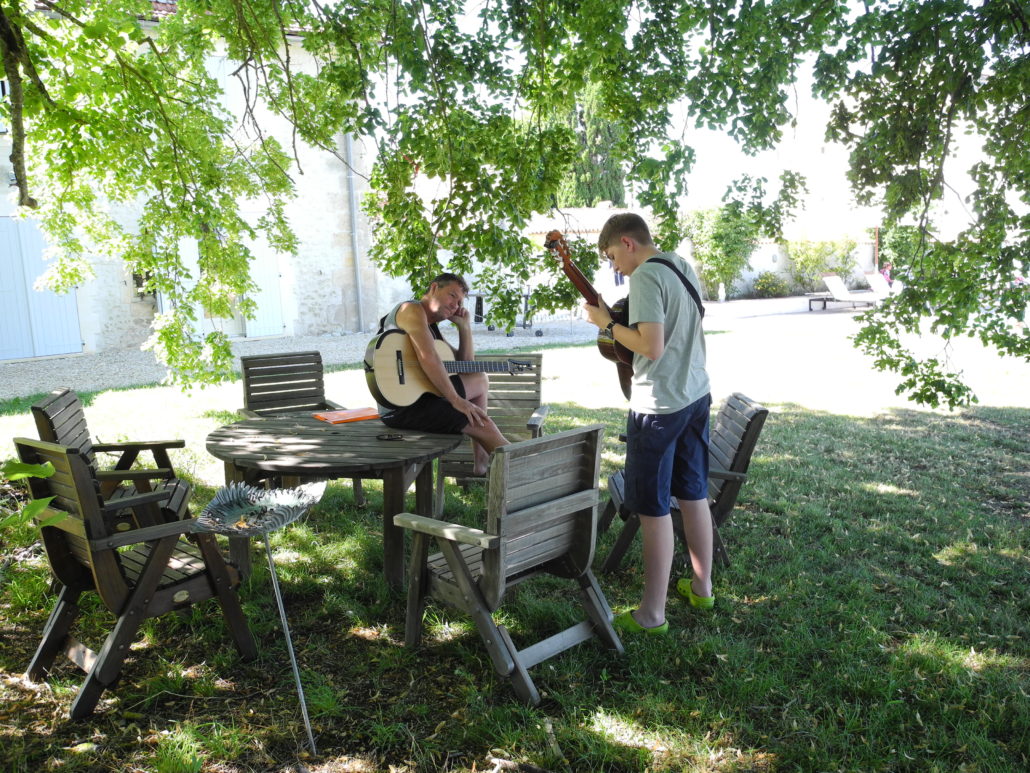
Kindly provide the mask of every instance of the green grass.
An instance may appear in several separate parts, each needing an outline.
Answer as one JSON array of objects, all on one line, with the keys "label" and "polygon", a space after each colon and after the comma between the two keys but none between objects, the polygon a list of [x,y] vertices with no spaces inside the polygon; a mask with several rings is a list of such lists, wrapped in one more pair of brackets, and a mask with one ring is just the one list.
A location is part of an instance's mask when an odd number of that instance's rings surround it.
[{"label": "green grass", "polygon": [[[348,482],[332,484],[323,502],[303,521],[273,536],[276,563],[322,757],[303,761],[313,770],[489,770],[493,756],[557,771],[745,770],[866,771],[1022,771],[1030,767],[1030,571],[1028,409],[977,408],[948,416],[902,409],[863,419],[779,404],[765,425],[737,511],[722,532],[733,563],[715,573],[715,612],[699,613],[672,598],[668,610],[672,633],[667,638],[627,639],[625,657],[612,657],[595,642],[582,645],[532,669],[545,700],[536,710],[518,705],[506,680],[496,675],[472,625],[457,612],[429,605],[423,648],[411,652],[403,646],[404,596],[388,590],[382,579],[381,488],[367,480],[368,503],[358,508]],[[0,547],[0,747],[12,770],[280,770],[303,758],[304,732],[264,560],[242,589],[245,610],[260,647],[256,663],[238,661],[213,604],[148,622],[118,687],[107,693],[96,718],[79,725],[63,719],[80,676],[62,665],[45,688],[19,682],[52,606],[45,560],[24,530]],[[549,580],[524,585],[500,614],[518,645],[569,625],[578,611],[566,583]],[[622,410],[559,405],[551,407],[548,432],[599,421],[608,425],[601,479],[621,465]],[[599,578],[613,608],[632,605],[640,598],[641,574],[638,540],[617,573]],[[484,490],[449,491],[447,513],[457,521],[477,523]],[[110,620],[97,603],[86,602],[83,623],[94,644]],[[619,522],[598,544],[601,559],[613,543]],[[213,425],[229,419],[215,411]]]}]

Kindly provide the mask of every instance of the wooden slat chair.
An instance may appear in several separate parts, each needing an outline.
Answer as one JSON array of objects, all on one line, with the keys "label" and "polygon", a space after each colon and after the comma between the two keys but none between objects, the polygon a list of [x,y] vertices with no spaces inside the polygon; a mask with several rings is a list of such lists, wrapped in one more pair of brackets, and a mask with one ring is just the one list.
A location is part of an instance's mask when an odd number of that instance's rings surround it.
[{"label": "wooden slat chair", "polygon": [[[488,414],[508,441],[515,442],[541,436],[549,407],[542,404],[542,353],[513,352],[508,354],[488,355],[477,355],[476,359],[484,361],[502,361],[513,360],[530,363],[531,367],[518,373],[488,373],[489,385]],[[444,509],[444,478],[452,477],[464,482],[475,477],[473,473],[473,456],[471,440],[466,439],[461,446],[440,458],[438,463],[434,506],[436,515],[441,515]]]},{"label": "wooden slat chair", "polygon": [[[740,489],[747,478],[747,472],[754,449],[768,413],[767,409],[740,393],[733,393],[724,402],[710,431],[709,462],[709,502],[712,514],[715,557],[726,567],[731,563],[719,530],[728,520],[735,506]],[[626,512],[623,506],[624,472],[620,470],[609,478],[608,485],[609,500],[600,520],[600,528],[606,531],[617,512],[625,522],[614,546],[600,568],[603,573],[614,571],[620,564],[640,526],[638,514]],[[670,505],[675,533],[685,548],[687,544],[676,499],[671,497]]]},{"label": "wooden slat chair", "polygon": [[[527,669],[595,635],[609,648],[622,653],[622,643],[611,624],[612,612],[590,568],[595,547],[600,451],[603,426],[595,425],[500,447],[492,455],[488,478],[486,526],[482,530],[407,513],[395,516],[395,523],[414,532],[410,569],[405,638],[406,646],[415,647],[421,641],[423,612],[428,597],[470,614],[499,675],[509,677],[519,698],[531,706],[539,703],[539,695]],[[504,626],[494,623],[493,613],[499,608],[509,587],[544,573],[575,581],[587,619],[523,649],[517,649]],[[435,540],[442,552],[429,556],[430,539]]]},{"label": "wooden slat chair", "polygon": [[[55,497],[36,522],[62,515],[58,522],[41,527],[41,537],[53,572],[61,587],[57,603],[44,629],[44,636],[26,672],[30,679],[37,680],[48,673],[61,652],[88,674],[70,708],[70,718],[78,719],[91,715],[104,690],[117,680],[143,620],[213,598],[218,600],[235,644],[245,658],[256,657],[256,648],[235,592],[240,577],[234,568],[225,563],[212,534],[194,534],[189,542],[180,537],[191,530],[192,518],[121,531],[111,530],[106,514],[113,508],[155,509],[168,492],[147,492],[124,497],[115,504],[105,504],[97,494],[86,458],[78,449],[17,437],[15,443],[20,460],[33,464],[51,463],[56,471],[50,479],[29,478],[32,498]],[[78,604],[81,595],[93,591],[117,618],[101,648],[94,650],[72,637],[71,629],[80,611]],[[137,520],[155,524],[156,515]]]},{"label": "wooden slat chair", "polygon": [[[249,418],[279,415],[296,412],[311,412],[341,410],[343,406],[325,397],[324,368],[321,354],[317,351],[304,351],[240,357],[244,396],[244,407],[239,412]],[[365,501],[360,479],[353,479],[353,487],[356,505],[362,506]]]},{"label": "wooden slat chair", "polygon": [[[167,494],[160,507],[165,521],[188,517],[188,503],[191,492],[190,484],[176,478],[168,450],[175,448],[184,448],[184,440],[177,440],[107,443],[93,443],[82,404],[76,393],[66,386],[54,390],[30,407],[41,440],[76,449],[80,452],[105,502],[113,503],[121,498],[151,491],[161,491]],[[116,453],[119,457],[112,469],[100,469],[96,453]],[[131,469],[143,452],[151,454],[157,469]],[[128,528],[129,511],[112,510],[112,518],[124,528]]]}]

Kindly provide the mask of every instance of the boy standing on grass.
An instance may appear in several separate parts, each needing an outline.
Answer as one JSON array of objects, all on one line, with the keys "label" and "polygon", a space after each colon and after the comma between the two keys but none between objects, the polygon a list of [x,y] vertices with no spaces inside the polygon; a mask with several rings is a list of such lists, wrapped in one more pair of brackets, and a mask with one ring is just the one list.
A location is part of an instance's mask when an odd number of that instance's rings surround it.
[{"label": "boy standing on grass", "polygon": [[613,321],[607,306],[584,305],[591,323],[610,332],[615,340],[633,352],[633,379],[628,418],[624,503],[633,512],[639,514],[643,534],[644,592],[639,608],[619,614],[613,622],[621,632],[667,633],[665,611],[675,540],[669,505],[672,494],[677,498],[690,553],[693,577],[679,579],[676,590],[696,608],[711,608],[714,604],[711,583],[713,532],[707,497],[710,394],[702,323],[703,309],[697,290],[699,282],[692,268],[678,254],[660,252],[653,242],[646,222],[638,215],[629,213],[613,215],[603,227],[598,242],[599,251],[620,273],[630,277],[627,326]]}]

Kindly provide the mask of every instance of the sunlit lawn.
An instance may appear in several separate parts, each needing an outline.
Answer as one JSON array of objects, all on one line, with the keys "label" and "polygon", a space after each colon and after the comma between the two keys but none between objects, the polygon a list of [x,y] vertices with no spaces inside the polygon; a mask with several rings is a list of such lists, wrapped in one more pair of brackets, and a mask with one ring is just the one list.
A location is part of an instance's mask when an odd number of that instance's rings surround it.
[{"label": "sunlit lawn", "polygon": [[[733,564],[715,574],[717,609],[706,615],[670,602],[670,637],[626,641],[626,656],[614,659],[596,643],[582,645],[533,669],[545,701],[535,710],[518,705],[506,681],[496,675],[471,623],[456,613],[429,605],[425,646],[414,653],[403,647],[404,596],[387,590],[381,576],[381,491],[371,481],[368,505],[356,508],[349,483],[335,484],[309,518],[273,536],[276,560],[322,756],[304,761],[314,770],[493,770],[495,758],[552,770],[866,770],[1014,771],[1030,769],[1030,559],[1029,408],[977,408],[949,415],[894,408],[869,417],[817,410],[786,402],[772,405],[738,509],[723,532]],[[0,557],[0,756],[5,770],[283,770],[303,759],[303,727],[264,562],[243,589],[246,610],[262,654],[254,664],[239,662],[213,605],[148,623],[120,684],[106,695],[95,719],[72,725],[64,717],[80,675],[63,665],[46,685],[20,681],[52,604],[46,564],[28,528],[6,536]],[[517,642],[565,627],[577,611],[564,584],[549,580],[522,588],[502,615]],[[203,435],[235,415],[200,399],[177,422],[188,429],[188,451],[176,461],[197,476],[199,502],[212,495],[220,470],[204,459]],[[608,426],[602,479],[621,465],[622,407],[586,408],[565,401],[552,406],[547,431],[600,421]],[[103,435],[137,436],[132,418],[155,394],[143,389],[100,395],[94,405],[117,399],[118,411],[103,410]],[[638,542],[618,572],[600,580],[613,608],[634,604],[641,585]],[[484,491],[451,492],[447,509],[456,518],[475,521]],[[110,622],[108,616],[91,606],[84,619],[94,636]],[[615,536],[609,531],[597,547],[602,559]],[[88,414],[95,431],[101,427],[100,411]]]}]

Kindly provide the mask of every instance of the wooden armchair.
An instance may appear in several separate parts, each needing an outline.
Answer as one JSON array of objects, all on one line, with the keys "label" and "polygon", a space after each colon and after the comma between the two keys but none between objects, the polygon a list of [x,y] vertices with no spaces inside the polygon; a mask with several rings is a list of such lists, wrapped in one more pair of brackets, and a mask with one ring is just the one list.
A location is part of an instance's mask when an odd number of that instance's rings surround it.
[{"label": "wooden armchair", "polygon": [[[78,450],[97,485],[97,489],[106,502],[115,503],[122,498],[152,491],[166,492],[166,496],[161,502],[160,508],[166,520],[173,520],[188,516],[188,502],[191,492],[190,484],[177,479],[167,450],[186,446],[183,440],[106,443],[92,443],[82,404],[75,392],[66,387],[60,387],[32,405],[31,411],[41,440]],[[112,469],[101,469],[96,458],[97,453],[118,453],[118,459]],[[151,453],[156,469],[131,469],[141,454]],[[120,514],[116,508],[112,516],[127,529],[124,509]]]},{"label": "wooden armchair", "polygon": [[[492,455],[488,478],[486,527],[482,530],[406,513],[395,516],[394,523],[414,532],[409,578],[405,641],[410,648],[419,645],[426,598],[432,598],[470,614],[499,675],[509,677],[519,698],[531,706],[539,703],[539,695],[527,669],[595,635],[608,647],[622,653],[622,643],[611,624],[612,612],[590,568],[594,554],[602,425],[595,425],[500,447]],[[576,582],[587,619],[523,649],[517,649],[504,626],[494,623],[493,613],[500,607],[508,587],[544,573]],[[429,540],[434,539],[442,552],[429,556]]]},{"label": "wooden armchair", "polygon": [[[288,413],[340,410],[343,406],[325,397],[324,370],[321,353],[316,350],[240,357],[244,396],[244,406],[239,413],[251,418],[280,415]],[[362,506],[365,502],[360,479],[352,479],[356,505]]]},{"label": "wooden armchair", "polygon": [[[36,521],[64,516],[54,524],[42,526],[41,536],[53,573],[61,585],[58,601],[44,629],[44,636],[26,672],[34,681],[48,674],[58,654],[62,654],[88,674],[70,708],[70,718],[78,719],[91,715],[104,690],[115,683],[143,620],[216,597],[237,647],[245,658],[256,657],[256,648],[234,590],[239,582],[238,572],[224,561],[211,534],[192,534],[190,542],[180,538],[192,530],[192,518],[160,524],[155,513],[136,520],[154,525],[120,531],[111,530],[107,516],[113,509],[154,510],[169,494],[165,491],[139,493],[119,499],[116,504],[105,504],[95,491],[92,474],[83,452],[51,443],[16,437],[15,444],[20,460],[30,464],[52,463],[56,473],[47,479],[29,478],[32,498],[55,497]],[[85,592],[94,592],[116,618],[101,648],[94,650],[72,637],[71,629],[80,611],[78,600]]]},{"label": "wooden armchair", "polygon": [[[498,355],[477,355],[477,361],[499,361],[516,360],[530,363],[531,367],[517,373],[488,373],[489,383],[488,414],[508,440],[514,442],[541,436],[549,407],[541,404],[543,354],[518,352]],[[471,441],[467,439],[458,448],[440,458],[438,463],[434,509],[437,516],[442,515],[444,508],[444,478],[449,477],[464,480],[473,479],[473,455]]]},{"label": "wooden armchair", "polygon": [[[754,449],[768,413],[767,409],[740,393],[732,393],[722,406],[710,431],[709,460],[709,501],[713,523],[715,557],[725,566],[729,565],[729,558],[719,530],[729,518],[735,506],[740,489],[747,478],[747,472]],[[601,572],[607,573],[617,569],[640,527],[638,514],[626,512],[623,506],[624,472],[620,470],[609,478],[608,487],[609,499],[600,521],[600,528],[607,531],[617,511],[625,523],[614,546],[602,565]],[[676,499],[672,497],[670,504],[674,529],[680,541],[686,548],[686,541]]]}]

